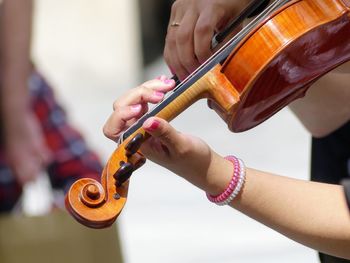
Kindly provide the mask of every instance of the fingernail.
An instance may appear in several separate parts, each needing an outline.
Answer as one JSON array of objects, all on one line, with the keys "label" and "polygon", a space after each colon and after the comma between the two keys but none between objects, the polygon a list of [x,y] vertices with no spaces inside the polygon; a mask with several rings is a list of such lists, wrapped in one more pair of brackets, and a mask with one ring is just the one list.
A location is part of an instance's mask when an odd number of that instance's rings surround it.
[{"label": "fingernail", "polygon": [[164,82],[166,84],[171,84],[175,81],[172,79],[165,79]]},{"label": "fingernail", "polygon": [[145,123],[146,126],[145,127],[144,126],[145,130],[149,131],[153,131],[157,129],[159,127],[160,123],[158,120],[151,120],[153,121],[149,123]]},{"label": "fingernail", "polygon": [[154,91],[154,96],[159,97],[160,98],[164,96],[164,93],[158,91]]},{"label": "fingernail", "polygon": [[164,75],[161,75],[155,79],[163,81],[168,78]]},{"label": "fingernail", "polygon": [[141,105],[139,104],[135,105],[132,105],[131,107],[132,111],[137,112],[141,110]]}]

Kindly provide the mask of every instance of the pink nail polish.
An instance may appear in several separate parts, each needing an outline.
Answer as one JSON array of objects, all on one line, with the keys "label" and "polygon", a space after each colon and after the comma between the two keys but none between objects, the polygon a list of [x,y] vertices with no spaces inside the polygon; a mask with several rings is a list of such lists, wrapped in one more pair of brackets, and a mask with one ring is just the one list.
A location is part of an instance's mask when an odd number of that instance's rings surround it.
[{"label": "pink nail polish", "polygon": [[174,80],[170,79],[166,79],[165,81],[164,79],[164,83],[167,84],[172,84]]},{"label": "pink nail polish", "polygon": [[150,126],[144,128],[149,131],[153,131],[157,129],[159,127],[160,123],[158,120],[153,120]]},{"label": "pink nail polish", "polygon": [[137,104],[138,105],[132,105],[131,108],[134,112],[137,112],[141,110],[141,105]]}]

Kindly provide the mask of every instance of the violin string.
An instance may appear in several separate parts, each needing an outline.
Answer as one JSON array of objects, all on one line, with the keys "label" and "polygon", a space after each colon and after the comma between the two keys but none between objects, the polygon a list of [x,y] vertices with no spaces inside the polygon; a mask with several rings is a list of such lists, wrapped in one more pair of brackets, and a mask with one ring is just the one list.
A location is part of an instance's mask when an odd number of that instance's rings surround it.
[{"label": "violin string", "polygon": [[[176,83],[176,87],[174,88],[172,92],[167,93],[162,102],[161,102],[154,106],[155,107],[145,114],[136,122],[131,126],[121,135],[119,139],[118,144],[120,144],[138,129],[141,127],[145,120],[157,114],[166,106],[173,101],[177,96],[183,92],[192,85],[209,70],[226,59],[232,51],[240,42],[244,37],[250,33],[252,29],[256,26],[274,11],[292,0],[276,0],[269,6],[264,10],[246,26],[217,51],[206,61],[200,66],[184,80],[182,82]],[[177,78],[174,75],[173,79],[177,82]]]},{"label": "violin string", "polygon": [[267,3],[266,7],[269,4],[270,0],[255,0],[250,2],[248,6],[236,17],[221,31],[214,35],[212,42],[211,48],[213,49],[220,43],[235,29],[244,22],[244,19],[249,18],[254,12]]},{"label": "violin string", "polygon": [[[292,0],[277,0],[273,2],[273,3],[257,16],[246,26],[238,33],[234,36],[224,45],[218,50],[201,65],[177,86],[178,89],[180,85],[184,85],[190,78],[195,76],[198,72],[204,68],[213,60],[218,56],[227,53],[226,50],[229,49],[232,51],[236,45],[231,45],[233,44],[237,44],[260,22],[262,21],[269,15],[274,11],[280,7],[291,1]],[[227,56],[222,58],[226,60]],[[249,13],[246,13],[247,16],[249,16]]]}]

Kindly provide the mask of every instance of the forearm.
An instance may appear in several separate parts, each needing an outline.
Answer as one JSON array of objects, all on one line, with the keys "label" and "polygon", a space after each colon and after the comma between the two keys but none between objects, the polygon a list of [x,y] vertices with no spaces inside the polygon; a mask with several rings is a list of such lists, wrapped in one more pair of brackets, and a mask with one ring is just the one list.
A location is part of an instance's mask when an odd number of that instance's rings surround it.
[{"label": "forearm", "polygon": [[350,258],[350,216],[349,211],[346,205],[343,189],[339,186],[303,181],[277,176],[255,170],[247,169],[247,177],[244,189],[238,199],[233,201],[232,206],[247,215],[298,242],[320,251],[340,257]]},{"label": "forearm", "polygon": [[[231,202],[232,206],[247,215],[295,240],[308,246],[330,254],[350,258],[350,216],[342,187],[334,185],[323,184],[287,178],[247,168],[245,183],[238,196]],[[144,142],[140,149],[146,158],[155,162],[177,174],[214,197],[213,201],[221,202],[232,198],[240,188],[243,176],[238,169],[233,170],[233,164],[216,153],[201,139],[178,132],[166,121],[158,117],[150,117],[143,123],[142,127],[152,138]],[[175,83],[162,80],[152,80],[131,90],[114,102],[114,110],[104,127],[104,132],[107,137],[117,141],[129,125],[136,121],[135,116],[141,116],[144,105],[148,103],[156,103],[162,100],[164,95],[159,95],[159,91],[174,89]]]},{"label": "forearm", "polygon": [[33,2],[30,0],[5,0],[2,7],[1,22],[1,38],[1,94],[3,111],[6,122],[6,116],[23,112],[28,105],[28,94],[27,83],[31,68],[30,57],[30,43],[32,15],[32,6]]},{"label": "forearm", "polygon": [[322,137],[327,135],[341,126],[350,120],[350,90],[349,86],[350,78],[350,73],[343,73],[331,72],[316,82],[308,91],[305,97],[294,102],[290,106],[291,109],[311,134],[316,137]]},{"label": "forearm", "polygon": [[334,72],[339,73],[350,73],[350,62],[347,62],[345,63],[340,66],[339,66],[333,70]]},{"label": "forearm", "polygon": [[[339,257],[346,257],[350,259],[350,215],[345,198],[344,191],[341,186],[299,180],[272,174],[248,168],[246,172],[246,180],[243,189],[238,197],[231,202],[232,207],[292,239],[307,246],[326,253],[335,255]],[[213,151],[210,164],[208,167],[206,176],[185,177],[193,184],[212,195],[216,196],[222,192],[226,188],[230,181],[232,176],[232,163],[222,158]]]}]

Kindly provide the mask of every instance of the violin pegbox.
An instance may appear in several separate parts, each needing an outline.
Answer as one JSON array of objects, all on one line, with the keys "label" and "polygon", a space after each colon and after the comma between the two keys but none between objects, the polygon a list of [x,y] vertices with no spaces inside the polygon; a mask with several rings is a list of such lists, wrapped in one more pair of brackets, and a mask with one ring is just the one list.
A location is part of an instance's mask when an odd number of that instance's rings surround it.
[{"label": "violin pegbox", "polygon": [[146,159],[139,149],[146,136],[144,131],[139,131],[133,134],[123,142],[119,146],[114,152],[108,161],[103,171],[101,178],[101,182],[88,178],[84,178],[77,181],[72,185],[66,196],[65,203],[67,209],[74,218],[79,222],[91,228],[103,228],[111,226],[120,213],[126,203],[129,184],[129,179],[134,171],[141,167],[145,163]]}]

